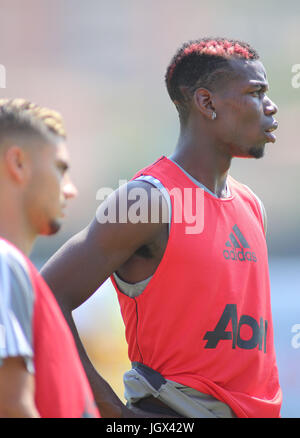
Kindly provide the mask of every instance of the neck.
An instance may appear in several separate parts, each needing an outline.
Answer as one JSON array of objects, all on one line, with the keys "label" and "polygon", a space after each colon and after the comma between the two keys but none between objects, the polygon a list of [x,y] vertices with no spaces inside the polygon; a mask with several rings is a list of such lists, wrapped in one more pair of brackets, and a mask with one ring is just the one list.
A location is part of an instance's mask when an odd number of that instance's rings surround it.
[{"label": "neck", "polygon": [[35,239],[26,238],[21,234],[23,233],[19,233],[14,230],[7,229],[3,224],[0,224],[0,237],[4,238],[15,246],[26,255],[27,255],[28,257],[31,252],[34,242]]},{"label": "neck", "polygon": [[4,199],[3,192],[0,196],[0,205],[4,205],[6,207],[0,209],[0,237],[4,238],[21,250],[24,254],[29,255],[32,249],[36,236],[29,228],[26,224],[23,211],[19,211],[23,209],[18,207],[12,200],[12,197]]},{"label": "neck", "polygon": [[191,175],[219,197],[224,197],[226,192],[226,182],[231,162],[232,157],[222,152],[218,149],[209,135],[201,134],[195,135],[194,130],[182,129],[181,130],[176,149],[170,158],[176,162]]}]

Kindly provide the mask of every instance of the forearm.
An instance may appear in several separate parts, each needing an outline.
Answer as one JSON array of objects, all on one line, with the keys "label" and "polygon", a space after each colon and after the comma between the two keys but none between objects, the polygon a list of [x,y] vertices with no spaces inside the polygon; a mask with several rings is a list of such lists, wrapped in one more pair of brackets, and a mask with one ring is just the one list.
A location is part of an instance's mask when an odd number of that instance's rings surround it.
[{"label": "forearm", "polygon": [[40,416],[35,406],[29,404],[21,403],[18,401],[14,402],[16,403],[12,403],[6,402],[7,403],[1,405],[0,408],[0,418],[40,418]]},{"label": "forearm", "polygon": [[35,377],[33,374],[29,373],[25,365],[24,358],[21,356],[10,356],[4,358],[0,370],[0,418],[38,418],[39,414],[35,404]]}]

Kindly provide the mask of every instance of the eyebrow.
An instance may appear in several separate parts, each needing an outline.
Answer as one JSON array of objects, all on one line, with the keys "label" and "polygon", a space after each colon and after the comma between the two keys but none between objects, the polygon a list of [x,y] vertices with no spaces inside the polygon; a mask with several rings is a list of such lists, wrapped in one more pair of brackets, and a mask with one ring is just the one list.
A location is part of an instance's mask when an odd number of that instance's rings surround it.
[{"label": "eyebrow", "polygon": [[254,80],[250,80],[249,83],[250,86],[260,88],[265,90],[269,90],[269,84],[267,82],[263,82]]}]

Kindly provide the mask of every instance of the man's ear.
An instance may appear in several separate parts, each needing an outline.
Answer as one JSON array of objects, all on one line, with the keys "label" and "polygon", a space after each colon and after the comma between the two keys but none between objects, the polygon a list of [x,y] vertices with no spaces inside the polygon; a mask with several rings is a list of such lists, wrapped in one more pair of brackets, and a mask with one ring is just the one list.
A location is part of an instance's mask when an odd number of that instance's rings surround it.
[{"label": "man's ear", "polygon": [[211,119],[213,118],[213,114],[215,110],[212,100],[212,95],[210,91],[205,88],[198,88],[194,93],[193,98],[194,104],[196,107],[206,118]]},{"label": "man's ear", "polygon": [[23,184],[28,180],[29,171],[29,167],[28,158],[23,148],[16,145],[8,147],[4,154],[4,160],[6,167],[7,171],[11,177],[16,183]]}]

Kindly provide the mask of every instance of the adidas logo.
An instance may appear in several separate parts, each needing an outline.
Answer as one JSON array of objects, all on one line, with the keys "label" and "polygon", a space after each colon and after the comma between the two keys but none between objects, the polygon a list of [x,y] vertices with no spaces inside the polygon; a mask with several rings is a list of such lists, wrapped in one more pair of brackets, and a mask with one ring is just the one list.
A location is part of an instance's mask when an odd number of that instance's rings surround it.
[{"label": "adidas logo", "polygon": [[240,230],[237,225],[234,225],[232,232],[229,236],[229,240],[225,244],[226,247],[231,249],[223,249],[223,255],[225,259],[229,260],[244,261],[249,260],[247,261],[257,262],[257,259],[255,253],[250,251],[250,246]]}]

